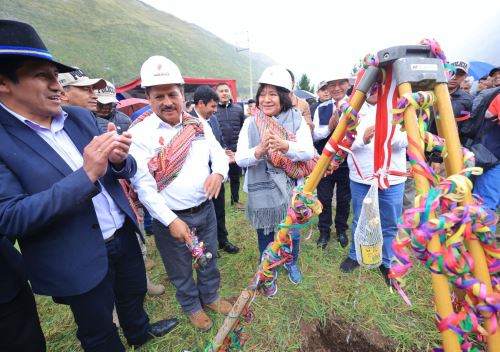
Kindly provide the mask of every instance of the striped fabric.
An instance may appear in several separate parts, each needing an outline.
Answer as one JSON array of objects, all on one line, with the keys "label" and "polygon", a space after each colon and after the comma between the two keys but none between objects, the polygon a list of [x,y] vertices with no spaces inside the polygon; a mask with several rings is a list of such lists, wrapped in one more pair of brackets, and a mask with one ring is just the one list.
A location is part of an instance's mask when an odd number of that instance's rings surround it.
[{"label": "striped fabric", "polygon": [[160,192],[176,179],[185,162],[192,143],[195,138],[204,134],[203,130],[203,126],[200,120],[193,116],[183,112],[182,121],[182,128],[165,146],[162,136],[159,141],[162,147],[158,154],[149,161],[148,166],[150,172],[153,176],[157,184],[158,192]]},{"label": "striped fabric", "polygon": [[[318,159],[318,156],[306,162],[303,161],[293,162],[280,151],[268,152],[267,157],[274,167],[283,169],[289,178],[298,179],[308,176],[312,171]],[[283,139],[289,141],[296,141],[295,135],[276,122],[274,118],[267,116],[264,113],[260,112],[255,116],[255,120],[261,139],[262,139],[266,131],[269,130],[275,133]]]},{"label": "striped fabric", "polygon": [[393,116],[392,110],[397,106],[398,94],[398,88],[392,72],[392,65],[389,65],[386,69],[385,83],[378,88],[378,99],[376,117],[374,145],[374,175],[378,180],[378,187],[383,190],[389,188],[389,183],[388,176],[391,172],[389,169],[391,161],[392,148],[391,145],[396,127],[396,125],[392,124]]}]

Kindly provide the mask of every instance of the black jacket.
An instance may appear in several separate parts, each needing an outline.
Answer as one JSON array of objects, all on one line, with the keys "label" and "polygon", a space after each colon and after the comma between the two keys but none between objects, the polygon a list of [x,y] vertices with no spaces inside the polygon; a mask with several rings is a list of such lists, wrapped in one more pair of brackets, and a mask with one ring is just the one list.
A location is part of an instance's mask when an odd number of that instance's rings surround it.
[{"label": "black jacket", "polygon": [[127,130],[132,122],[130,118],[125,114],[115,109],[113,109],[109,116],[103,117],[96,116],[97,121],[100,129],[104,132],[106,132],[108,123],[111,122],[115,124],[122,132]]},{"label": "black jacket", "polygon": [[228,104],[219,104],[218,109],[216,115],[222,132],[223,138],[228,148],[234,152],[236,151],[237,144],[240,131],[244,121],[245,117],[243,110],[238,104],[233,104],[231,100]]}]

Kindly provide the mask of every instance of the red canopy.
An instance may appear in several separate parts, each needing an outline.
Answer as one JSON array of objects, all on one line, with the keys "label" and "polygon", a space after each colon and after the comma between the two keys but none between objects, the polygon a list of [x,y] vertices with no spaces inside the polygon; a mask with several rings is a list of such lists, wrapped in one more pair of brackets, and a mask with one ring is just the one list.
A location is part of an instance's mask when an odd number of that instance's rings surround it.
[{"label": "red canopy", "polygon": [[[226,82],[231,90],[234,102],[238,101],[237,100],[236,80],[226,79],[204,78],[198,78],[184,77],[185,85],[207,85],[214,86],[221,82]],[[116,87],[116,93],[121,93],[129,91],[133,89],[138,86],[140,86],[141,82],[140,78],[133,81],[120,86]]]}]

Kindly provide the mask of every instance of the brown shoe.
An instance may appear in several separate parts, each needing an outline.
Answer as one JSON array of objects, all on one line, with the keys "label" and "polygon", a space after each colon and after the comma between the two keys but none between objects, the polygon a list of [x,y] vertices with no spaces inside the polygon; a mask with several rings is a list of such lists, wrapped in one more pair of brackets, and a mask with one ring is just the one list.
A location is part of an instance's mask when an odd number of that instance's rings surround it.
[{"label": "brown shoe", "polygon": [[155,284],[150,281],[148,277],[147,280],[147,292],[148,296],[158,296],[162,295],[165,291],[165,286],[161,284]]},{"label": "brown shoe", "polygon": [[148,271],[152,269],[156,264],[154,261],[148,258],[146,258],[145,261],[145,267],[146,271]]},{"label": "brown shoe", "polygon": [[211,319],[206,314],[203,309],[200,309],[200,310],[193,314],[189,316],[192,325],[203,332],[207,332],[212,327],[213,323]]},{"label": "brown shoe", "polygon": [[242,210],[246,209],[246,206],[243,204],[238,202],[234,202],[236,203],[233,203],[233,206],[237,209]]},{"label": "brown shoe", "polygon": [[224,315],[228,315],[232,308],[232,304],[229,302],[225,300],[219,298],[214,302],[210,304],[205,305],[205,307],[216,312]]}]

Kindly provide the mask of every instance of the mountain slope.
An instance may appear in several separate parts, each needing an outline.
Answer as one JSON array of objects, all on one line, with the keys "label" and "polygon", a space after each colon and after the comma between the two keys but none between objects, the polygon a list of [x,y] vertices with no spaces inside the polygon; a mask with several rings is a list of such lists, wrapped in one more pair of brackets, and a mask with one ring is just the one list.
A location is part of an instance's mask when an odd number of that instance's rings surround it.
[{"label": "mountain slope", "polygon": [[[1,2],[0,18],[16,19],[30,23],[38,30],[46,44],[59,61],[82,68],[91,76],[100,76],[119,84],[124,83],[138,76],[141,64],[151,55],[164,55],[178,64],[184,76],[236,79],[239,95],[248,95],[249,88],[248,67],[248,57],[245,52],[237,53],[235,47],[197,26],[183,21],[171,15],[153,8],[137,0],[87,0],[43,0],[13,0]],[[255,55],[252,65],[255,79],[272,60],[262,55]]]}]

